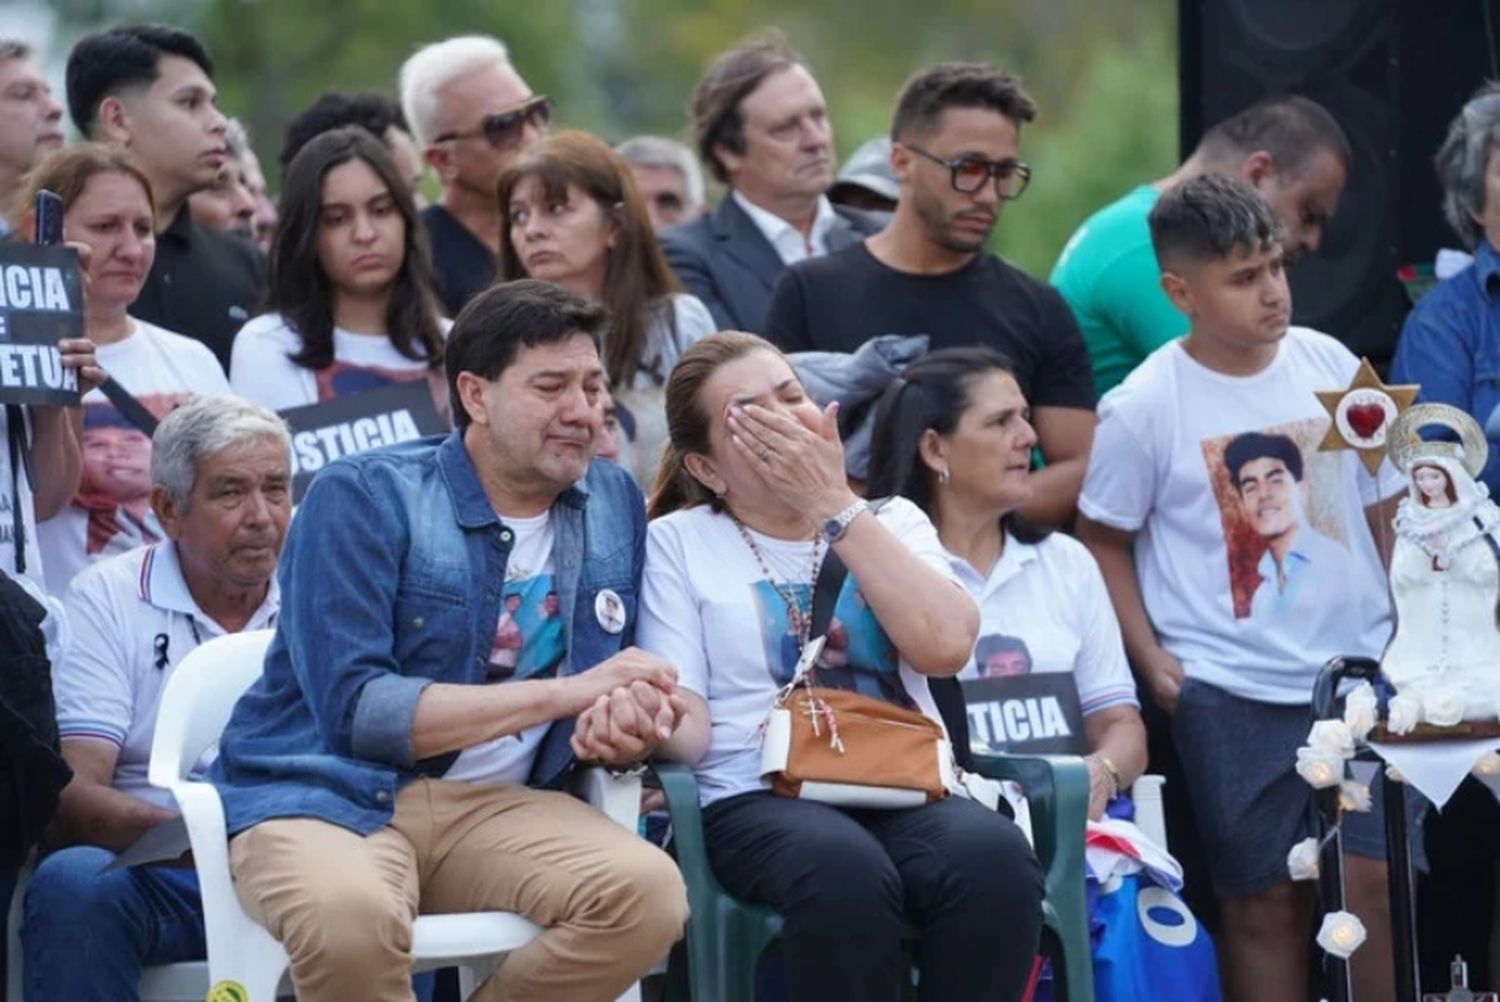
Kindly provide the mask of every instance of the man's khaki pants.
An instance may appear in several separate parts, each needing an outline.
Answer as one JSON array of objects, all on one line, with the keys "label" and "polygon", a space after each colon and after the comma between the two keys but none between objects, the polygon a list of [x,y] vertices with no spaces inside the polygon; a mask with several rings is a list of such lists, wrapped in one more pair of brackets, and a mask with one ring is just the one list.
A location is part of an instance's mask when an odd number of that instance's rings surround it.
[{"label": "man's khaki pants", "polygon": [[230,844],[231,870],[243,909],[285,945],[298,1000],[311,1002],[410,1002],[411,922],[420,913],[455,913],[497,910],[519,913],[545,928],[541,936],[512,953],[472,997],[477,1002],[613,1000],[647,972],[681,934],[687,913],[684,884],[669,856],[589,806],[565,794],[514,786],[492,787],[421,778],[400,792],[391,823],[366,837],[318,819],[297,818],[266,821],[242,832]]}]

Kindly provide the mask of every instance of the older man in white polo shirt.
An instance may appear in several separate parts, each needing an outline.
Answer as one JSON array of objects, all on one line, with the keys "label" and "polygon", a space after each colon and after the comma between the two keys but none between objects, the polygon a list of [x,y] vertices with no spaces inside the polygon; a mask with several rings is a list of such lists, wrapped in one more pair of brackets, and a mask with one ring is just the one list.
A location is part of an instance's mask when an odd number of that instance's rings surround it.
[{"label": "older man in white polo shirt", "polygon": [[147,767],[160,697],[176,665],[198,645],[216,636],[274,626],[279,600],[274,574],[291,510],[290,438],[278,417],[236,397],[196,395],[164,419],[153,438],[152,504],[168,538],[95,564],[76,576],[65,598],[74,641],[53,675],[62,754],[74,771],[50,834],[52,852],[41,860],[27,888],[22,927],[25,999],[114,1002],[135,999],[142,966],[204,957],[206,949],[196,874],[189,867],[149,866],[99,872],[145,832],[176,814],[170,795],[147,784]]}]

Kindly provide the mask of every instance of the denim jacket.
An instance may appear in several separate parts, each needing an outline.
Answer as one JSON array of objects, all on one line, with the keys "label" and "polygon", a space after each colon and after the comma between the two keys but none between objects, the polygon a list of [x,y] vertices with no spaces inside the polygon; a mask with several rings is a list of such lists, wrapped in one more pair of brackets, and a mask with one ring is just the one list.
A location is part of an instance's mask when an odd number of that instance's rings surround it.
[{"label": "denim jacket", "polygon": [[[284,604],[263,674],[236,704],[209,776],[221,794],[231,835],[271,817],[316,817],[366,835],[389,822],[397,792],[413,778],[442,776],[458,753],[414,761],[410,730],[418,697],[430,682],[482,684],[500,610],[500,593],[513,538],[490,504],[457,430],[444,439],[427,439],[339,460],[322,471],[308,490],[291,527],[278,573]],[[581,673],[633,642],[645,538],[644,499],[627,473],[610,463],[596,460],[582,479],[553,503],[555,581],[565,619],[566,653],[559,673]],[[538,748],[531,779],[542,786],[558,783],[572,764],[568,743],[574,721],[556,721]],[[612,635],[597,620],[594,597],[606,588],[617,593],[626,609],[626,628]]]},{"label": "denim jacket", "polygon": [[1500,496],[1500,342],[1500,256],[1487,240],[1481,240],[1473,265],[1435,286],[1421,298],[1406,319],[1391,369],[1391,383],[1420,383],[1419,402],[1451,404],[1469,413],[1484,428],[1490,445],[1489,458],[1480,478],[1495,496]]}]

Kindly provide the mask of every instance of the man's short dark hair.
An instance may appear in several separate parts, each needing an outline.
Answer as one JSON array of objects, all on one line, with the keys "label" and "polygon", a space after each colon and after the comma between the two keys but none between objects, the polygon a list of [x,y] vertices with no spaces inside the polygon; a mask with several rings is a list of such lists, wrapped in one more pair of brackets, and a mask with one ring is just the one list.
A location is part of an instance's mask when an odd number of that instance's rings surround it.
[{"label": "man's short dark hair", "polygon": [[69,112],[77,128],[86,135],[93,135],[99,105],[104,99],[132,86],[149,86],[159,77],[159,62],[163,56],[173,55],[188,59],[200,67],[211,78],[213,74],[212,62],[205,48],[192,34],[165,25],[150,24],[116,27],[91,34],[80,40],[70,52],[66,68],[66,90]]},{"label": "man's short dark hair", "polygon": [[1023,653],[1028,665],[1032,664],[1032,656],[1028,646],[1022,638],[1003,634],[989,634],[979,638],[975,650],[975,660],[981,671],[986,662],[995,655],[1007,653]]},{"label": "man's short dark hair", "polygon": [[976,63],[943,63],[918,71],[904,85],[898,95],[891,125],[892,140],[900,141],[924,135],[936,127],[942,112],[949,108],[975,108],[993,110],[1018,125],[1034,120],[1037,110],[1034,101],[1023,91],[1018,77],[995,67]]},{"label": "man's short dark hair", "polygon": [[1165,269],[1185,260],[1198,263],[1225,259],[1233,253],[1245,254],[1267,251],[1284,238],[1284,228],[1263,198],[1245,182],[1225,175],[1208,174],[1186,180],[1168,189],[1160,196],[1148,217],[1153,246],[1160,265]]},{"label": "man's short dark hair", "polygon": [[1351,168],[1352,153],[1346,134],[1331,114],[1317,102],[1299,95],[1279,95],[1264,99],[1211,127],[1200,140],[1197,150],[1212,160],[1239,159],[1261,150],[1270,154],[1278,171],[1295,175],[1300,174],[1318,152],[1327,151],[1336,157],[1347,173]]},{"label": "man's short dark hair", "polygon": [[802,60],[789,46],[781,32],[768,32],[753,37],[739,46],[717,56],[709,65],[695,86],[689,105],[689,117],[692,122],[694,145],[701,160],[714,177],[722,183],[730,182],[727,172],[714,153],[714,147],[719,144],[738,154],[745,150],[744,119],[740,104],[770,76],[793,66],[802,64]]},{"label": "man's short dark hair", "polygon": [[1237,435],[1225,448],[1224,461],[1230,475],[1231,483],[1238,492],[1240,488],[1240,472],[1247,463],[1259,459],[1268,458],[1281,460],[1295,481],[1301,481],[1303,476],[1303,458],[1300,450],[1294,441],[1286,435],[1250,432]]},{"label": "man's short dark hair", "polygon": [[386,133],[392,126],[410,134],[409,126],[398,102],[392,97],[373,91],[350,92],[330,91],[323,94],[291,120],[286,127],[279,161],[283,171],[304,145],[314,137],[337,128],[352,125],[362,127],[383,143],[387,142]]},{"label": "man's short dark hair", "polygon": [[452,326],[446,348],[445,361],[454,424],[463,430],[472,420],[460,400],[456,379],[461,372],[469,372],[487,381],[495,381],[514,362],[521,348],[558,343],[581,333],[587,335],[598,348],[607,316],[605,309],[551,283],[531,278],[493,285],[473,298],[459,313]]}]

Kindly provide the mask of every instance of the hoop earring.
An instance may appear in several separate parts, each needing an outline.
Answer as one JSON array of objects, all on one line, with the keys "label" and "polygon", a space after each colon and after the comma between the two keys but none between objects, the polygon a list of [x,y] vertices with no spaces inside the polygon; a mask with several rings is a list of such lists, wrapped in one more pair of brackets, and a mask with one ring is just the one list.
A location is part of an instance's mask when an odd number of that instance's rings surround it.
[{"label": "hoop earring", "polygon": [[938,482],[941,484],[947,484],[951,481],[951,476],[949,468],[945,466],[938,471]]}]

